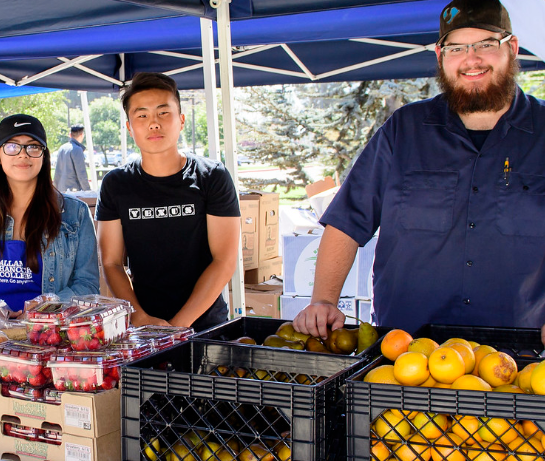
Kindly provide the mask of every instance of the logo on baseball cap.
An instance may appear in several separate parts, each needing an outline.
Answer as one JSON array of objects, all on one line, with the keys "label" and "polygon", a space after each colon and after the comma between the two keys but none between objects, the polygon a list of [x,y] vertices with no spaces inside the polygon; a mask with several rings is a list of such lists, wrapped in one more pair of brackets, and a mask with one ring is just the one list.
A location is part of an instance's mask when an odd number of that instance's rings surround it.
[{"label": "logo on baseball cap", "polygon": [[441,11],[439,39],[436,44],[441,45],[448,34],[454,30],[464,28],[473,28],[480,29],[507,34],[511,34],[512,30],[509,16],[507,11],[498,0],[453,0]]},{"label": "logo on baseball cap", "polygon": [[40,143],[45,147],[47,147],[47,139],[45,130],[41,122],[36,118],[32,116],[23,114],[17,114],[4,118],[0,123],[0,145],[4,144],[5,142],[14,137],[20,135],[26,135],[31,137]]}]

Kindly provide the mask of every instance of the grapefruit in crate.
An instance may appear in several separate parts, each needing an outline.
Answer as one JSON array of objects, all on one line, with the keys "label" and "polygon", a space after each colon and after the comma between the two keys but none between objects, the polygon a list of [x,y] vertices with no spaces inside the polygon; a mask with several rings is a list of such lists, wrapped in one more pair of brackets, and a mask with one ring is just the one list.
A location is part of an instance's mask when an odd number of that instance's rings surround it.
[{"label": "grapefruit in crate", "polygon": [[492,352],[481,359],[479,366],[479,376],[487,382],[493,387],[497,387],[504,384],[512,384],[516,377],[518,372],[517,364],[514,359],[506,353],[502,352]]},{"label": "grapefruit in crate", "polygon": [[442,346],[434,351],[430,356],[429,361],[429,367],[432,377],[439,383],[451,384],[458,378],[464,375],[466,367],[463,358],[458,351],[449,347]]},{"label": "grapefruit in crate", "polygon": [[397,357],[394,364],[394,376],[402,385],[411,386],[417,386],[425,382],[429,378],[430,374],[428,366],[428,360],[427,356],[420,352],[406,352]]}]

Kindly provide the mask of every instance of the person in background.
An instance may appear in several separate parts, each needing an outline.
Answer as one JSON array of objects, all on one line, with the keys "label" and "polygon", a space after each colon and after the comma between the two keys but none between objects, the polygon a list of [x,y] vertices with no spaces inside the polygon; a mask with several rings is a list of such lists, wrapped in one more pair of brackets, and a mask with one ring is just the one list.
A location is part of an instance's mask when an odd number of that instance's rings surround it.
[{"label": "person in background", "polygon": [[57,160],[55,168],[54,181],[55,187],[62,192],[67,191],[83,191],[90,190],[89,180],[87,174],[84,153],[85,147],[82,143],[84,138],[84,126],[80,124],[71,126],[70,133],[70,140],[61,146],[58,152]]},{"label": "person in background", "polygon": [[432,99],[407,105],[394,113],[367,145],[341,188],[321,219],[325,229],[319,249],[312,302],[293,320],[297,331],[327,338],[326,326],[336,329],[344,324],[344,316],[336,307],[342,286],[359,246],[363,246],[380,227],[374,262],[374,308],[378,325],[407,329],[410,333],[426,323],[539,328],[545,324],[545,130],[545,102],[525,94],[516,82],[519,41],[512,33],[509,15],[498,0],[453,0],[443,10],[440,17],[440,36],[435,48],[442,94]]},{"label": "person in background", "polygon": [[[122,97],[123,107],[127,115],[127,128],[141,152],[142,158],[111,171],[103,178],[96,210],[99,247],[106,280],[114,296],[130,301],[135,310],[130,319],[134,325],[153,324],[192,327],[196,332],[227,321],[227,307],[221,293],[235,271],[240,237],[240,213],[237,195],[232,179],[222,163],[207,158],[179,153],[177,143],[186,118],[181,112],[180,99],[175,80],[160,73],[138,73]],[[125,251],[132,276],[130,280],[124,268]]]},{"label": "person in background", "polygon": [[0,123],[0,227],[1,231],[0,250],[0,296],[17,316],[22,310],[26,301],[44,293],[56,293],[62,301],[68,301],[72,296],[99,293],[98,257],[94,225],[89,209],[85,203],[77,199],[63,195],[56,190],[51,179],[50,155],[45,131],[40,121],[30,115],[18,114],[4,118]]}]

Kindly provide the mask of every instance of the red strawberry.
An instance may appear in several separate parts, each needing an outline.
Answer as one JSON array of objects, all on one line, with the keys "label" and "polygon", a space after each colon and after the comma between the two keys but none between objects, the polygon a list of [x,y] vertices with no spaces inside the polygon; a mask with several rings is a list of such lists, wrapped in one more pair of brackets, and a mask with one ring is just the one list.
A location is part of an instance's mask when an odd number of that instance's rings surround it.
[{"label": "red strawberry", "polygon": [[100,387],[105,390],[107,390],[111,389],[115,387],[117,383],[118,382],[109,376],[105,376],[103,379],[102,385]]},{"label": "red strawberry", "polygon": [[60,391],[66,391],[66,383],[64,379],[58,379],[54,384],[55,388]]},{"label": "red strawberry", "polygon": [[62,341],[60,334],[53,332],[47,339],[47,344],[50,345],[54,346],[59,345]]},{"label": "red strawberry", "polygon": [[19,383],[24,383],[28,380],[27,379],[26,375],[19,370],[15,370],[12,374],[12,379],[15,381]]},{"label": "red strawberry", "polygon": [[47,382],[47,378],[41,373],[34,377],[29,377],[28,381],[31,386],[40,387],[44,386]]},{"label": "red strawberry", "polygon": [[28,366],[28,369],[30,373],[32,376],[36,376],[42,372],[43,366],[39,364],[32,364]]}]

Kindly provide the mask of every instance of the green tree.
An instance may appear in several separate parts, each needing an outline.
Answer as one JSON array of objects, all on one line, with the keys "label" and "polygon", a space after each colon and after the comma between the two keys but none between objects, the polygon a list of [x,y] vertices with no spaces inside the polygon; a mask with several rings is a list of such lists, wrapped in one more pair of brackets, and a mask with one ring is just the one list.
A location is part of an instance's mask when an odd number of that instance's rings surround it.
[{"label": "green tree", "polygon": [[19,113],[24,113],[38,118],[43,124],[47,134],[48,142],[48,146],[52,152],[56,150],[66,141],[67,135],[67,117],[66,96],[64,91],[43,93],[11,98],[0,99],[0,118]]},{"label": "green tree", "polygon": [[530,94],[538,98],[545,99],[545,71],[534,71],[532,72],[522,72],[519,76],[519,83],[524,91],[528,94]]},{"label": "green tree", "polygon": [[112,147],[118,148],[121,144],[120,133],[120,123],[119,102],[108,96],[105,96],[94,100],[89,105],[89,114],[93,139],[93,143],[97,148],[97,152],[99,149],[104,157],[103,163],[107,164],[106,152]]},{"label": "green tree", "polygon": [[288,171],[285,180],[272,179],[268,180],[243,179],[243,183],[249,187],[262,187],[269,184],[279,184],[289,188],[306,185],[310,180],[303,167],[310,162],[319,162],[326,167],[326,174],[338,173],[341,177],[349,170],[358,152],[395,109],[408,102],[426,98],[437,93],[436,79],[417,79],[413,80],[328,83],[245,88],[240,94],[237,119],[241,133],[239,140],[240,151],[254,158]]}]

